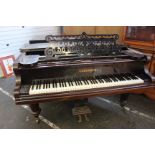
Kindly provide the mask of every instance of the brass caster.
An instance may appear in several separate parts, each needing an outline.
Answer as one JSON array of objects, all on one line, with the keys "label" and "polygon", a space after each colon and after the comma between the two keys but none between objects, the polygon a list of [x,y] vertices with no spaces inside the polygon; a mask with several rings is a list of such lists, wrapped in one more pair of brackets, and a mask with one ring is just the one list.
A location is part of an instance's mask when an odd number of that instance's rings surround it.
[{"label": "brass caster", "polygon": [[38,118],[35,120],[38,125],[40,123],[40,119]]}]

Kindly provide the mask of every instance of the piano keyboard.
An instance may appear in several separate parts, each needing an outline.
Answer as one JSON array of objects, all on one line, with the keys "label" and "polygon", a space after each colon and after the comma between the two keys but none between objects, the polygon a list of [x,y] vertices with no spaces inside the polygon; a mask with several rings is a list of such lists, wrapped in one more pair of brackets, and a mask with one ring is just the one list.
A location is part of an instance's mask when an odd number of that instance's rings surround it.
[{"label": "piano keyboard", "polygon": [[137,76],[129,73],[124,73],[126,74],[115,74],[96,76],[92,77],[76,78],[55,79],[46,79],[36,80],[32,81],[32,83],[29,90],[29,95],[39,94],[54,93],[66,92],[71,91],[75,91],[91,89],[96,88],[103,88],[112,87],[129,85],[140,84],[144,83],[144,80]]}]

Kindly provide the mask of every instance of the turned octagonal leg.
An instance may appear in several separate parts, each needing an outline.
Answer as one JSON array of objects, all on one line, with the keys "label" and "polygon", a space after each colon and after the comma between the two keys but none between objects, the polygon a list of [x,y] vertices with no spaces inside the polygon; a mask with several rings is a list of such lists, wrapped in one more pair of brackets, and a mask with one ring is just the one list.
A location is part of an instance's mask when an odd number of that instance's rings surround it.
[{"label": "turned octagonal leg", "polygon": [[120,97],[120,106],[123,107],[127,104],[127,102],[129,94],[121,94]]},{"label": "turned octagonal leg", "polygon": [[31,108],[32,113],[36,119],[36,122],[39,123],[39,115],[41,111],[41,107],[40,109],[39,104],[31,104],[30,106],[29,104],[30,110]]}]

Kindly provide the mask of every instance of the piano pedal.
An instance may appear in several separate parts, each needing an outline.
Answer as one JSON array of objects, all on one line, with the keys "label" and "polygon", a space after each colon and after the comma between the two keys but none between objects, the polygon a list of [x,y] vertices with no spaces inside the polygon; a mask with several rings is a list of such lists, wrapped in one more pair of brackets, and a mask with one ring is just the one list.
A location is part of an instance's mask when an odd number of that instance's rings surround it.
[{"label": "piano pedal", "polygon": [[85,114],[84,116],[86,121],[88,122],[89,120],[88,116]]},{"label": "piano pedal", "polygon": [[80,115],[78,115],[78,123],[81,123],[82,121],[82,116]]},{"label": "piano pedal", "polygon": [[88,115],[92,113],[90,108],[87,106],[80,106],[78,107],[74,107],[72,110],[72,112],[73,116],[78,117],[78,122],[81,123],[82,121],[83,116],[88,123],[89,120]]}]

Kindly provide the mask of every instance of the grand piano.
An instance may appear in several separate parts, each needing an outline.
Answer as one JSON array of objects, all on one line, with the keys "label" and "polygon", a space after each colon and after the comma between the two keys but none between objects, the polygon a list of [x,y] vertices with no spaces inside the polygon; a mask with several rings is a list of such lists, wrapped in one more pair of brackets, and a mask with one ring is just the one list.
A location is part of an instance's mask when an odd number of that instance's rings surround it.
[{"label": "grand piano", "polygon": [[46,41],[41,43],[33,42],[26,47],[21,49],[21,54],[14,64],[14,72],[16,76],[16,84],[14,92],[15,101],[17,105],[21,105],[25,104],[29,105],[35,117],[38,118],[41,111],[39,104],[51,101],[58,101],[86,99],[90,97],[109,95],[120,94],[125,95],[129,93],[147,94],[147,91],[155,88],[155,78],[149,71],[149,64],[151,60],[151,56],[148,54],[144,54],[138,51],[119,44],[117,44],[118,34],[106,34],[90,35],[83,33],[80,35],[61,35],[51,36],[53,35],[46,36]]}]

